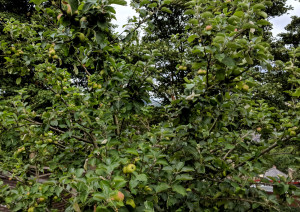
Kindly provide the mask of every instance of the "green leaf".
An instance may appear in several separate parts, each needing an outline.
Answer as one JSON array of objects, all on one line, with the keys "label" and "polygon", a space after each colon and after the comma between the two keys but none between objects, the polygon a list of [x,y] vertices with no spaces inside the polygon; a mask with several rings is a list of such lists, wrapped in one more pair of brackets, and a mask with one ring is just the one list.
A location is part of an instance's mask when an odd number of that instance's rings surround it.
[{"label": "green leaf", "polygon": [[107,207],[103,206],[97,206],[96,211],[97,212],[110,212],[110,211]]},{"label": "green leaf", "polygon": [[252,58],[248,55],[245,56],[245,60],[246,60],[248,64],[253,64],[253,62]]},{"label": "green leaf", "polygon": [[200,36],[197,35],[191,35],[190,37],[189,35],[188,42],[190,43],[194,41],[194,40]]},{"label": "green leaf", "polygon": [[76,65],[73,65],[74,69],[73,70],[76,76],[77,74],[78,76],[78,69]]},{"label": "green leaf", "polygon": [[17,78],[16,80],[16,84],[19,85],[21,82],[21,78]]},{"label": "green leaf", "polygon": [[96,34],[96,40],[98,44],[99,44],[101,48],[104,48],[106,45],[105,41],[106,35],[104,33],[97,31]]},{"label": "green leaf", "polygon": [[188,89],[192,89],[195,85],[196,84],[186,84],[186,88]]},{"label": "green leaf", "polygon": [[147,175],[143,174],[138,175],[136,176],[136,180],[144,182],[147,182]]},{"label": "green leaf", "polygon": [[255,11],[256,10],[264,10],[266,8],[264,4],[260,3],[256,4],[251,8]]},{"label": "green leaf", "polygon": [[42,3],[48,1],[46,0],[33,0],[29,1],[31,2],[38,6]]},{"label": "green leaf", "polygon": [[172,0],[164,0],[162,3],[162,5],[167,5],[171,4]]},{"label": "green leaf", "polygon": [[123,0],[109,0],[108,3],[109,4],[115,4],[123,6],[127,6],[127,1]]},{"label": "green leaf", "polygon": [[300,95],[300,88],[296,88],[298,89],[293,93],[292,92],[292,96],[294,96],[299,97]]},{"label": "green leaf", "polygon": [[259,11],[259,12],[256,13],[264,18],[267,18],[268,16],[268,14],[267,13],[263,11]]},{"label": "green leaf", "polygon": [[77,169],[75,173],[76,177],[79,177],[77,178],[81,177],[84,172],[84,169],[80,168],[78,169]]},{"label": "green leaf", "polygon": [[93,199],[95,199],[97,201],[105,200],[106,198],[106,196],[102,193],[94,193],[93,195]]},{"label": "green leaf", "polygon": [[201,15],[202,18],[206,19],[214,16],[213,15],[211,12],[207,11],[205,13],[204,11]]},{"label": "green leaf", "polygon": [[173,185],[172,188],[172,190],[184,196],[187,194],[186,191],[186,190],[183,186],[179,185]]},{"label": "green leaf", "polygon": [[160,9],[164,12],[166,12],[172,14],[172,12],[169,8],[163,7]]},{"label": "green leaf", "polygon": [[225,78],[225,69],[219,69],[218,71],[217,69],[216,75],[216,79],[221,81],[222,80],[226,79]]},{"label": "green leaf", "polygon": [[186,181],[191,180],[194,178],[188,174],[180,174],[182,175],[177,175],[176,178],[176,180],[182,181]]},{"label": "green leaf", "polygon": [[150,2],[150,0],[143,0],[140,2],[140,6],[142,6],[146,4],[149,4]]},{"label": "green leaf", "polygon": [[236,11],[233,15],[238,17],[241,18],[244,16],[244,12],[242,11]]},{"label": "green leaf", "polygon": [[166,190],[171,187],[169,185],[165,183],[162,183],[160,184],[155,187],[156,193],[158,193]]},{"label": "green leaf", "polygon": [[77,212],[81,212],[81,210],[77,202],[76,201],[73,205],[74,210]]},{"label": "green leaf", "polygon": [[153,8],[157,7],[157,3],[154,2],[154,3],[149,4],[148,6],[149,8]]},{"label": "green leaf", "polygon": [[69,0],[69,3],[71,7],[72,13],[72,14],[76,13],[74,12],[78,10],[78,6],[79,6],[78,0]]},{"label": "green leaf", "polygon": [[235,61],[230,57],[226,57],[222,60],[222,64],[223,62],[226,66],[233,67],[235,66]]},{"label": "green leaf", "polygon": [[194,15],[195,14],[195,10],[193,9],[190,9],[186,10],[184,14],[187,15]]},{"label": "green leaf", "polygon": [[139,155],[137,151],[135,149],[129,148],[131,149],[127,149],[126,152],[127,153],[132,154],[138,156]]}]

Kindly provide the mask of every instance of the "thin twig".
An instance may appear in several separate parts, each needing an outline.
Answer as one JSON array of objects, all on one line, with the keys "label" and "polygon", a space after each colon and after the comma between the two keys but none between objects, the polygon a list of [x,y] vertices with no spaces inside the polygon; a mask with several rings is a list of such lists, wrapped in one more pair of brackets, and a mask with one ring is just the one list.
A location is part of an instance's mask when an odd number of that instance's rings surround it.
[{"label": "thin twig", "polygon": [[[84,142],[87,143],[93,144],[93,142],[89,140],[82,138],[81,138],[77,136],[72,135],[71,137]],[[26,120],[37,125],[43,125],[43,123],[32,120],[31,119],[25,118],[25,120]],[[60,133],[66,133],[65,131],[55,128],[51,126],[49,127],[52,131],[53,130]]]}]

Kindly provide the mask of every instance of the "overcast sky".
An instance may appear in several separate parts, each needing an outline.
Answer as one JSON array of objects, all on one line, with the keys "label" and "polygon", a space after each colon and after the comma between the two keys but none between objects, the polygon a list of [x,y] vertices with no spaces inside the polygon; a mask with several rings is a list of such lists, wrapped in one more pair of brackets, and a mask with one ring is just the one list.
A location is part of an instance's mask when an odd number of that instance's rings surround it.
[{"label": "overcast sky", "polygon": [[[286,4],[291,5],[295,8],[286,14],[276,18],[270,20],[273,25],[273,29],[272,31],[274,35],[278,35],[277,34],[285,31],[284,28],[286,25],[290,23],[291,19],[290,17],[294,15],[298,15],[299,17],[300,11],[300,2],[297,0],[288,0]],[[115,6],[116,12],[117,21],[113,22],[119,26],[116,30],[119,32],[123,32],[122,26],[127,23],[128,18],[133,17],[131,16],[137,15],[133,9],[129,6]],[[129,5],[129,1],[127,0],[127,1]]]}]

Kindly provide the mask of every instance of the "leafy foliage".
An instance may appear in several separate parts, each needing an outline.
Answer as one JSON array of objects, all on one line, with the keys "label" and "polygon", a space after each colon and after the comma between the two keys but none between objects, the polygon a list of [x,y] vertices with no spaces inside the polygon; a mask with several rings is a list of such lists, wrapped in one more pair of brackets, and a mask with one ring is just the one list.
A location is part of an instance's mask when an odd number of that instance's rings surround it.
[{"label": "leafy foliage", "polygon": [[[203,0],[186,2],[181,9],[186,12],[185,27],[177,34],[170,35],[171,43],[149,35],[154,20],[159,20],[159,14],[177,11],[172,1],[155,2],[145,1],[132,3],[140,14],[140,19],[133,18],[127,34],[123,37],[113,33],[111,21],[115,16],[114,4],[124,5],[126,1],[54,1],[51,5],[42,0],[34,0],[36,11],[28,24],[15,19],[6,19],[3,28],[7,38],[0,44],[1,72],[13,84],[1,83],[0,116],[1,147],[0,166],[1,173],[19,182],[14,189],[0,183],[0,201],[15,211],[21,210],[38,211],[53,210],[53,202],[66,201],[66,211],[243,211],[251,210],[264,211],[288,210],[294,195],[299,195],[296,187],[287,183],[291,179],[282,179],[274,184],[274,195],[269,194],[254,186],[254,178],[271,165],[267,161],[270,151],[299,142],[299,87],[298,49],[290,49],[289,53],[291,60],[285,63],[280,61],[273,62],[269,43],[264,40],[264,26],[269,25],[264,11],[271,2],[258,0],[248,3],[241,1],[213,1]],[[281,90],[287,95],[283,101],[287,107],[281,108],[271,104],[267,97],[274,95],[278,70],[288,73],[287,80],[290,84]],[[163,91],[158,85],[168,79],[175,82],[167,93],[166,100],[160,106],[154,106],[152,95],[160,97]],[[265,72],[274,73],[274,80],[266,84],[255,76]],[[145,22],[147,26],[144,39],[140,40],[137,30]],[[182,73],[182,79],[176,81],[171,73]],[[173,61],[162,58],[175,54]],[[169,62],[174,68],[170,73]]]}]

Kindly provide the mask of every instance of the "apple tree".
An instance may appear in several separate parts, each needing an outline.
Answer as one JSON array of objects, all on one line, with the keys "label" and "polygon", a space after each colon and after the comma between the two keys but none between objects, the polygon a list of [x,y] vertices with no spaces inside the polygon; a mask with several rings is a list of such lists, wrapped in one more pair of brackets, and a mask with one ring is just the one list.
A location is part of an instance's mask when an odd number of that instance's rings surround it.
[{"label": "apple tree", "polygon": [[[166,64],[161,64],[167,47],[161,43],[159,38],[151,45],[140,38],[152,32],[146,28],[141,35],[139,30],[149,25],[157,13],[170,13],[175,0],[131,2],[140,16],[131,19],[124,34],[114,33],[112,21],[115,17],[114,4],[127,5],[125,0],[78,0],[60,1],[32,0],[36,10],[29,23],[13,19],[5,19],[2,30],[7,36],[0,46],[1,75],[14,82],[18,89],[10,89],[9,83],[1,84],[0,113],[0,174],[16,182],[16,187],[10,187],[0,181],[0,204],[5,205],[13,211],[56,211],[55,202],[63,203],[65,211],[273,211],[293,210],[289,207],[299,192],[295,186],[288,184],[289,178],[274,182],[274,194],[269,194],[259,188],[254,179],[271,165],[266,160],[270,151],[300,142],[299,126],[299,73],[298,62],[299,48],[290,50],[291,62],[273,61],[269,43],[263,39],[265,26],[269,25],[265,8],[273,2],[262,0],[249,1],[245,0],[220,1],[196,0],[182,2],[182,8],[189,17],[183,32],[170,37],[175,46],[169,45],[166,51],[176,53],[178,45],[183,49],[172,72],[189,71],[180,84],[174,84],[166,93],[169,100],[157,105],[154,101],[161,101],[151,96],[163,91],[157,88],[163,80],[162,70]],[[282,109],[270,104],[264,96],[257,97],[257,89],[263,89],[272,96],[272,90],[266,88],[264,83],[255,77],[262,72],[275,72],[279,70],[288,72],[291,86],[286,92],[290,97],[285,102],[287,107]],[[171,94],[176,89],[176,96]]]}]

